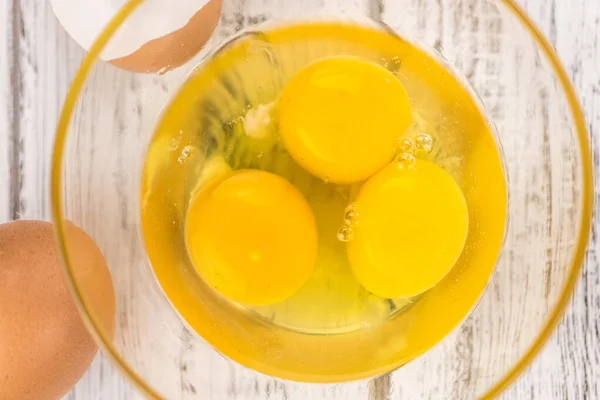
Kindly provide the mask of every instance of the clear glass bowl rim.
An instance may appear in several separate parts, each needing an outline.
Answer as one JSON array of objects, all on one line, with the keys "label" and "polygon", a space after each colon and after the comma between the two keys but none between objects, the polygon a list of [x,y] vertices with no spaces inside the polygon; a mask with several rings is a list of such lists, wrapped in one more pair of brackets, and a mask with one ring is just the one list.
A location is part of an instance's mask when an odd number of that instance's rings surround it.
[{"label": "clear glass bowl rim", "polygon": [[[73,112],[91,70],[103,49],[121,25],[146,0],[128,0],[103,30],[85,56],[68,91],[58,122],[51,161],[50,192],[52,217],[59,259],[68,289],[87,329],[104,354],[139,392],[149,399],[163,400],[162,396],[131,368],[112,344],[112,340],[99,329],[100,323],[77,285],[74,268],[68,254],[65,221],[63,213],[62,188],[62,168],[65,144]],[[556,53],[537,27],[514,0],[495,0],[505,7],[524,26],[547,59],[565,95],[573,120],[579,145],[582,176],[581,214],[579,224],[577,245],[573,255],[566,282],[556,304],[538,335],[529,348],[520,359],[507,373],[482,395],[480,399],[492,399],[497,397],[512,384],[531,363],[553,333],[569,303],[581,271],[589,238],[593,213],[593,171],[588,134],[583,113],[575,91]]]}]

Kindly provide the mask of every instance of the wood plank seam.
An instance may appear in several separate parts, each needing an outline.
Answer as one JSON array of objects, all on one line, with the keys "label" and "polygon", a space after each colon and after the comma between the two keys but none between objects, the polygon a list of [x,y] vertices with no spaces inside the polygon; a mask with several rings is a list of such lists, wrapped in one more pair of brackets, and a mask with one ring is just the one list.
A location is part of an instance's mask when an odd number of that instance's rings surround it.
[{"label": "wood plank seam", "polygon": [[8,57],[9,91],[11,98],[8,103],[9,108],[8,113],[10,138],[8,155],[9,161],[9,189],[10,193],[9,208],[10,206],[9,214],[11,219],[18,219],[20,214],[22,201],[21,196],[23,184],[23,172],[21,156],[23,149],[23,144],[20,129],[20,122],[22,111],[22,102],[21,95],[23,87],[23,83],[21,73],[20,56],[19,52],[22,36],[25,34],[23,30],[21,5],[19,0],[12,0],[9,10],[10,19],[8,22]]}]

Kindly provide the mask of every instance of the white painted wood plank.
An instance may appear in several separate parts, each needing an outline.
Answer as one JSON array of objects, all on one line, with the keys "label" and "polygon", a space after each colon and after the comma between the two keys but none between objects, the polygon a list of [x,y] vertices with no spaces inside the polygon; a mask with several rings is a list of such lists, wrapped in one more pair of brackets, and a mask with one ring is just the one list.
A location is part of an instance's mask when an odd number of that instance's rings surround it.
[{"label": "white painted wood plank", "polygon": [[4,33],[0,42],[0,223],[7,221],[10,217],[10,166],[9,155],[11,150],[10,141],[11,137],[9,120],[10,122],[9,102],[12,98],[12,90],[10,87],[10,73],[12,61],[12,56],[9,52],[9,42],[12,38],[9,34],[9,17],[11,13],[9,6],[8,0],[0,0],[0,32]]},{"label": "white painted wood plank", "polygon": [[20,11],[23,35],[20,40],[18,49],[22,91],[20,97],[22,105],[19,121],[19,130],[23,144],[20,156],[23,161],[23,181],[20,195],[22,203],[20,212],[21,218],[49,218],[48,204],[49,159],[52,147],[57,118],[68,87],[83,54],[80,48],[69,39],[59,27],[52,13],[49,2],[37,0],[23,0],[18,3],[21,7]]},{"label": "white painted wood plank", "polygon": [[[53,16],[49,3],[43,0],[22,0],[12,2],[11,13],[1,15],[13,20],[8,24],[19,35],[8,44],[17,55],[18,74],[12,73],[19,79],[8,86],[19,88],[16,105],[12,110],[15,123],[10,132],[11,141],[17,139],[18,147],[11,147],[14,154],[12,169],[12,180],[17,175],[21,176],[18,186],[13,185],[12,199],[17,199],[12,207],[15,213],[12,217],[43,219],[49,219],[49,202],[48,195],[50,155],[58,115],[68,87],[79,65],[83,52],[66,34]],[[85,376],[67,398],[72,399],[98,400],[109,399],[133,399],[138,398],[136,393],[105,358],[99,355],[94,361]],[[0,97],[0,101],[11,101],[13,93],[8,93],[6,97]],[[3,79],[13,79],[10,75],[1,74]],[[12,15],[19,15],[18,21],[13,19]],[[7,212],[5,207],[0,207],[0,212]],[[2,56],[2,62],[7,59]]]},{"label": "white painted wood plank", "polygon": [[[600,399],[600,263],[598,257],[600,242],[598,235],[599,222],[596,217],[584,270],[572,302],[552,339],[529,369],[505,395],[505,399]],[[585,112],[588,129],[591,133],[592,153],[595,171],[600,170],[600,67],[600,4],[593,1],[579,0],[564,2],[559,0],[547,1],[536,1],[528,0],[521,3],[555,47],[574,84]],[[596,174],[595,185],[595,198],[598,205],[600,183]]]}]

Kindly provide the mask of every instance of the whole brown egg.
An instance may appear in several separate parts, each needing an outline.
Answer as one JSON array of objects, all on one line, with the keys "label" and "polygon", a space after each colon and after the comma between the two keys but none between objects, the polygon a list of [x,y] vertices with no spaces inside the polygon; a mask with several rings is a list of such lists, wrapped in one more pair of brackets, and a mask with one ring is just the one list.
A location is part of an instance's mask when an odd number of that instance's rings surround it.
[{"label": "whole brown egg", "polygon": [[[0,400],[50,400],[59,399],[73,387],[85,372],[97,351],[97,347],[85,328],[64,282],[54,241],[52,224],[41,221],[16,221],[0,225]],[[71,223],[67,223],[66,230],[70,244],[70,258],[77,267],[77,284],[85,293],[90,306],[97,311],[104,328],[112,335],[115,305],[112,281],[105,261],[98,247],[86,233]]]}]

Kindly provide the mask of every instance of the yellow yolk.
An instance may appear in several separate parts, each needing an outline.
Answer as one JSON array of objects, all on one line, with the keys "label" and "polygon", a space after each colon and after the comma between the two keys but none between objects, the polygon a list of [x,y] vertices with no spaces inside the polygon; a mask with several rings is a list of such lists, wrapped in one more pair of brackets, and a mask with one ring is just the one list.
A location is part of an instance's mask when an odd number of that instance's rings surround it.
[{"label": "yellow yolk", "polygon": [[408,96],[403,86],[391,72],[379,65],[356,58],[339,56],[322,59],[310,65],[295,75],[284,88],[279,100],[279,125],[281,137],[288,151],[297,163],[312,174],[325,180],[337,183],[348,183],[365,180],[387,164],[393,156],[396,141],[409,126],[411,115]]},{"label": "yellow yolk", "polygon": [[432,162],[417,159],[414,167],[393,163],[376,174],[363,185],[355,201],[355,209],[358,214],[353,240],[347,243],[349,261],[357,279],[367,290],[381,297],[388,298],[413,297],[427,291],[444,278],[458,260],[466,241],[468,230],[468,213],[466,201],[459,187],[449,174]]},{"label": "yellow yolk", "polygon": [[198,192],[191,202],[187,213],[185,234],[187,249],[193,265],[206,283],[228,298],[241,303],[252,305],[266,305],[280,302],[292,295],[307,281],[313,270],[317,255],[317,233],[315,220],[311,208],[298,190],[283,178],[267,172],[256,170],[243,170],[235,173],[219,183]]}]

